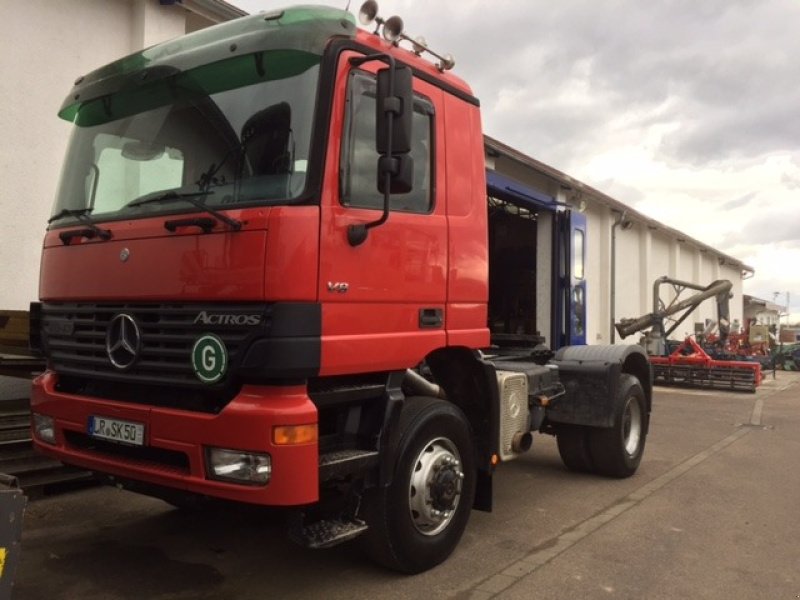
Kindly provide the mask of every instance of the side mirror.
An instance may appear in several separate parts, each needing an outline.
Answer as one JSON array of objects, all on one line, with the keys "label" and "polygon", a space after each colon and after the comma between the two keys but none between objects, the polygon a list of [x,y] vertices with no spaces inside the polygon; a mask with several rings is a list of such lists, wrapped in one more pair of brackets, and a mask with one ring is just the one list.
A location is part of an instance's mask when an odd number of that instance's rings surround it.
[{"label": "side mirror", "polygon": [[413,107],[412,72],[406,65],[394,69],[394,80],[392,81],[390,68],[385,68],[378,71],[377,76],[376,105],[376,150],[381,156],[378,161],[377,186],[379,192],[387,194],[386,182],[390,182],[388,194],[402,194],[412,192],[413,180],[413,161],[409,155],[411,150]]},{"label": "side mirror", "polygon": [[389,174],[390,186],[388,190],[388,194],[406,194],[412,191],[413,187],[414,169],[414,165],[413,158],[408,154],[396,156],[382,156],[378,158],[377,181],[377,188],[380,193],[386,194],[386,174]]},{"label": "side mirror", "polygon": [[397,66],[394,70],[395,77],[393,82],[391,76],[392,69],[386,68],[379,70],[377,74],[376,107],[376,151],[382,155],[397,155],[408,154],[411,149],[413,106],[412,75],[411,67],[403,66]]},{"label": "side mirror", "polygon": [[371,60],[385,59],[391,66],[378,70],[377,75],[376,104],[376,149],[379,155],[377,174],[377,188],[384,196],[383,212],[381,217],[373,222],[349,225],[347,234],[349,244],[354,247],[363,243],[367,238],[369,230],[385,223],[390,215],[390,194],[399,194],[411,192],[413,183],[413,161],[409,154],[411,150],[413,108],[412,69],[406,66],[398,66],[391,55],[379,54],[351,60],[351,64],[358,65]]}]

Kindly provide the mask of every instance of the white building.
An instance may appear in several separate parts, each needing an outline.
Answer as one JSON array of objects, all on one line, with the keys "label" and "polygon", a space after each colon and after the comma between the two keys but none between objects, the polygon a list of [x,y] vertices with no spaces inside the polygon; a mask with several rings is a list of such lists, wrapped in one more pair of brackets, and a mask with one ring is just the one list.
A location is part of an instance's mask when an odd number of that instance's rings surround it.
[{"label": "white building", "polygon": [[[487,137],[485,143],[487,166],[587,215],[586,255],[587,309],[586,342],[590,344],[637,343],[639,335],[632,335],[621,341],[611,324],[623,318],[634,318],[653,312],[653,283],[660,276],[705,286],[717,280],[726,279],[732,281],[731,320],[743,320],[742,280],[753,276],[754,270],[736,259],[640,213],[603,193],[494,139]],[[717,319],[715,302],[707,300],[688,316],[671,337],[678,338],[694,333],[694,323]],[[540,214],[538,233],[540,255],[549,249],[552,225],[548,213]],[[549,260],[538,259],[539,297],[549,297]],[[546,323],[549,317],[541,308],[536,322]],[[661,288],[667,302],[671,301],[670,289]],[[689,289],[681,299],[694,293]],[[617,256],[612,269],[612,254]]]},{"label": "white building", "polygon": [[0,24],[0,120],[3,142],[0,152],[0,241],[0,309],[27,309],[30,302],[38,298],[38,273],[43,236],[54,198],[71,125],[55,116],[77,77],[116,59],[168,39],[247,14],[239,9],[219,0],[99,0],[26,0],[5,4]]},{"label": "white building", "polygon": [[[25,309],[37,296],[41,244],[71,126],[55,116],[76,77],[123,56],[159,42],[246,14],[222,0],[87,0],[64,2],[49,0],[28,0],[7,6],[0,27],[0,64],[2,69],[0,126],[5,142],[0,150],[0,186],[2,257],[0,264],[0,309]],[[604,194],[493,139],[486,138],[487,166],[586,214],[588,220],[586,273],[588,294],[587,343],[609,343],[613,338],[612,321],[624,317],[635,317],[652,311],[652,282],[661,275],[705,285],[719,278],[733,281],[732,318],[742,320],[742,278],[754,272],[739,261],[631,209]],[[538,220],[537,285],[537,324],[549,321],[549,241],[552,227],[543,213]],[[693,322],[715,317],[713,303],[707,303],[692,314],[679,334],[693,332]],[[612,237],[615,241],[616,276],[611,278]],[[636,342],[633,335],[624,342]]]},{"label": "white building", "polygon": [[744,318],[757,324],[771,326],[777,329],[780,324],[780,319],[782,315],[786,314],[787,307],[782,306],[769,301],[754,297],[749,295],[744,295]]}]

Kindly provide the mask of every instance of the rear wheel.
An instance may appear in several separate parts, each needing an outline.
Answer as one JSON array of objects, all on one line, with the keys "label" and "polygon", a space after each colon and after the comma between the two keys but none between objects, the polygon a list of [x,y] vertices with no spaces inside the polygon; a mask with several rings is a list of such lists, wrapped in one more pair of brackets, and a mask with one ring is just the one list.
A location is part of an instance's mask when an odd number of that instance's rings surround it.
[{"label": "rear wheel", "polygon": [[592,464],[589,446],[589,431],[587,427],[576,425],[560,425],[556,434],[559,453],[564,464],[568,469],[577,472],[588,472],[592,471]]},{"label": "rear wheel", "polygon": [[400,433],[393,479],[387,489],[368,489],[363,498],[363,515],[370,528],[363,538],[369,557],[389,568],[408,573],[417,573],[429,569],[445,560],[457,545],[467,524],[474,498],[476,477],[470,429],[465,417],[458,407],[442,400],[421,398],[408,398],[399,423]]},{"label": "rear wheel", "polygon": [[644,392],[637,378],[628,374],[621,374],[619,382],[618,391],[614,404],[614,425],[610,428],[592,428],[588,437],[591,459],[595,472],[607,476],[623,478],[633,475],[640,464],[646,440],[647,422],[648,416]]}]

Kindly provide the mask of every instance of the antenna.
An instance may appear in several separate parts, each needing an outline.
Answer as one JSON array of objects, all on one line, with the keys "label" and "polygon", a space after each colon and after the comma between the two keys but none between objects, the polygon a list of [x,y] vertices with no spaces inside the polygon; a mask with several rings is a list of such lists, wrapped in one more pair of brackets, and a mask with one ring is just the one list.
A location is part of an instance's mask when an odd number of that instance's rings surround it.
[{"label": "antenna", "polygon": [[346,6],[344,10],[347,11],[349,11],[350,1],[352,0],[347,0],[347,2]]}]

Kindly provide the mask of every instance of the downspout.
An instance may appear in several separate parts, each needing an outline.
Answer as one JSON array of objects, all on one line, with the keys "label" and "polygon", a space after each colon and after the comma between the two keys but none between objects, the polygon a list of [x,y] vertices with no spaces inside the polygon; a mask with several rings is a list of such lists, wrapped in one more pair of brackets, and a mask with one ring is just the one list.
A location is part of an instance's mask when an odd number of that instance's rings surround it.
[{"label": "downspout", "polygon": [[615,344],[615,312],[616,278],[616,228],[621,225],[623,230],[630,228],[631,222],[626,219],[627,211],[624,210],[613,224],[611,230],[610,284],[610,340],[611,344]]}]

